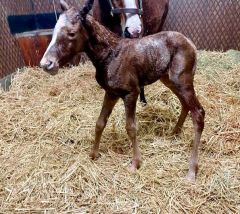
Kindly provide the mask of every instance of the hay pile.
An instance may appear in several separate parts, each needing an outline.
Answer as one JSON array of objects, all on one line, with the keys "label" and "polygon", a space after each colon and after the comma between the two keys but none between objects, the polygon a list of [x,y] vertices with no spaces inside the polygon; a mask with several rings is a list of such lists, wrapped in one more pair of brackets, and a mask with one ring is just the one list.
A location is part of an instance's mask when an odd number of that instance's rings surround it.
[{"label": "hay pile", "polygon": [[94,78],[94,70],[90,63],[69,69],[62,69],[58,75],[53,77],[48,75],[38,68],[25,68],[23,72],[18,73],[9,92],[0,91],[0,213],[205,213],[240,213],[240,61],[240,53],[233,51],[225,53],[209,52],[201,51],[199,55],[198,69],[195,80],[195,85],[198,96],[206,111],[206,123],[200,148],[199,172],[196,184],[189,184],[184,178],[187,172],[193,131],[189,116],[186,122],[182,134],[178,137],[170,135],[180,110],[178,101],[172,93],[159,82],[147,87],[146,94],[148,104],[145,108],[138,104],[137,112],[139,129],[138,133],[143,157],[143,167],[135,174],[129,174],[127,167],[131,160],[132,152],[125,130],[124,108],[121,100],[117,104],[105,130],[100,147],[101,157],[95,161],[91,161],[88,156],[94,137],[94,128],[96,120],[100,111],[104,93],[97,84]]}]

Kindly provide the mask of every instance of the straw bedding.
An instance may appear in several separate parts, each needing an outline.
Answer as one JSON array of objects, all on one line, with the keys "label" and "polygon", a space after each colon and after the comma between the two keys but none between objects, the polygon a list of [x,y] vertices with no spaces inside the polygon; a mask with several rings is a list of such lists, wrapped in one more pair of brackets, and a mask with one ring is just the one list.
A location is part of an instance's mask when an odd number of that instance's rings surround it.
[{"label": "straw bedding", "polygon": [[206,111],[206,123],[200,148],[199,163],[199,171],[196,184],[188,183],[184,178],[187,172],[193,133],[192,123],[189,116],[185,122],[183,132],[178,136],[172,136],[171,132],[176,122],[180,109],[179,103],[175,96],[159,82],[145,88],[148,104],[145,108],[138,103],[137,109],[138,127],[138,138],[140,142],[143,159],[143,166],[134,174],[130,174],[127,169],[132,156],[132,151],[125,130],[125,117],[122,100],[117,104],[104,131],[100,148],[101,157],[95,161],[90,160],[88,156],[94,137],[94,126],[101,108],[104,92],[97,84],[94,78],[94,69],[90,63],[67,69],[62,69],[57,76],[50,76],[38,68],[25,68],[17,74],[9,91],[0,91],[0,213],[205,213],[240,213],[240,68],[240,53],[235,51],[224,53],[200,51],[199,56],[198,68],[195,78],[195,86],[198,96]]}]

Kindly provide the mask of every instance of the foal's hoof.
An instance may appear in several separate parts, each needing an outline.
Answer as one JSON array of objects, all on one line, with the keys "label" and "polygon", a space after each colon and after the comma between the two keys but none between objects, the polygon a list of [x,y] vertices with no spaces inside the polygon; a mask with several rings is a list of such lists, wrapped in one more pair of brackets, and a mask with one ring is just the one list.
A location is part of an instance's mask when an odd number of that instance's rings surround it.
[{"label": "foal's hoof", "polygon": [[146,100],[140,100],[141,105],[142,105],[144,108],[147,104]]},{"label": "foal's hoof", "polygon": [[132,164],[128,167],[128,171],[131,173],[135,173],[137,170],[137,168]]},{"label": "foal's hoof", "polygon": [[89,157],[93,160],[97,159],[100,155],[98,154],[100,153],[96,152],[92,151],[89,155]]},{"label": "foal's hoof", "polygon": [[177,128],[175,127],[172,132],[172,135],[179,135],[181,132],[181,128]]},{"label": "foal's hoof", "polygon": [[196,174],[192,172],[188,172],[187,176],[186,174],[186,179],[188,182],[195,183],[196,181]]},{"label": "foal's hoof", "polygon": [[128,170],[130,173],[134,173],[138,170],[136,169],[139,169],[141,165],[141,160],[133,160],[128,169]]}]

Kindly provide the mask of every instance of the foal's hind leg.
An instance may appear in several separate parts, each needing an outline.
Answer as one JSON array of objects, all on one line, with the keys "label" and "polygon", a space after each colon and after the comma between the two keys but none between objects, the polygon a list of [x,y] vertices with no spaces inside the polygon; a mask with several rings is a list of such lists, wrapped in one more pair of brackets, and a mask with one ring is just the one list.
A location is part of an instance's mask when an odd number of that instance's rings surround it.
[{"label": "foal's hind leg", "polygon": [[186,103],[189,110],[190,110],[194,127],[195,136],[192,149],[189,166],[189,170],[187,175],[187,179],[192,182],[194,182],[195,181],[198,168],[198,147],[200,143],[200,139],[204,128],[204,122],[205,112],[197,98],[192,84],[189,86],[180,86],[180,95],[182,96]]},{"label": "foal's hind leg", "polygon": [[96,123],[95,134],[95,141],[92,150],[90,154],[90,157],[93,159],[97,158],[99,151],[99,145],[102,133],[106,125],[108,118],[109,117],[111,113],[113,108],[118,100],[118,98],[107,93],[105,93],[104,101],[100,115]]},{"label": "foal's hind leg", "polygon": [[179,92],[176,87],[173,83],[174,82],[170,81],[168,75],[166,75],[160,79],[163,84],[167,87],[178,97],[181,104],[181,112],[177,122],[174,129],[173,130],[173,134],[178,134],[181,130],[187,116],[189,111],[184,99],[183,99],[179,93]]},{"label": "foal's hind leg", "polygon": [[198,168],[198,148],[200,141],[201,136],[204,126],[204,121],[205,113],[195,94],[193,83],[186,84],[185,82],[181,82],[180,80],[171,80],[166,77],[166,78],[160,80],[175,93],[179,99],[182,105],[182,111],[176,126],[175,129],[180,129],[187,115],[188,111],[192,112],[191,113],[193,123],[194,127],[195,136],[194,140],[190,159],[189,164],[189,171],[187,175],[187,179],[192,182],[194,182],[195,181]]},{"label": "foal's hind leg", "polygon": [[189,170],[187,175],[187,179],[190,181],[194,182],[196,180],[196,176],[198,169],[198,147],[200,143],[202,132],[204,128],[204,124],[205,112],[203,108],[199,102],[195,94],[193,87],[191,88],[193,89],[182,89],[183,95],[184,96],[189,109],[191,112],[194,129],[195,135],[193,143],[192,152],[189,165]]},{"label": "foal's hind leg", "polygon": [[136,120],[135,115],[136,109],[136,105],[138,94],[139,93],[130,93],[124,97],[124,101],[126,117],[126,130],[129,137],[132,143],[133,151],[133,157],[131,165],[129,169],[132,172],[134,172],[140,167],[141,163],[141,156],[139,148],[139,144],[136,138],[136,134],[137,130],[136,125]]},{"label": "foal's hind leg", "polygon": [[197,98],[194,90],[193,83],[194,69],[196,62],[196,54],[193,52],[188,52],[188,55],[184,55],[183,53],[177,53],[174,57],[170,67],[168,71],[168,76],[166,76],[161,79],[163,83],[167,86],[176,94],[180,101],[182,105],[182,109],[181,114],[174,130],[178,131],[181,127],[187,115],[187,112],[190,110],[191,114],[194,127],[194,131],[195,135],[191,155],[189,165],[189,171],[187,175],[187,179],[193,182],[195,181],[198,168],[198,148],[200,141],[201,136],[204,126],[204,122],[205,112]]}]

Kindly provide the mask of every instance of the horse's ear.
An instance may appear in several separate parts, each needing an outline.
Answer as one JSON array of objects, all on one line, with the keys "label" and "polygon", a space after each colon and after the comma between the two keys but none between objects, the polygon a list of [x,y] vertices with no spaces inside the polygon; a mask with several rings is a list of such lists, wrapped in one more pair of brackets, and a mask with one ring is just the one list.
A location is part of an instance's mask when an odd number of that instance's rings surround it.
[{"label": "horse's ear", "polygon": [[69,9],[69,5],[64,1],[66,0],[60,0],[61,9],[64,11],[68,10]]},{"label": "horse's ear", "polygon": [[87,15],[90,11],[92,8],[94,1],[95,0],[87,0],[84,5],[80,12],[82,18],[85,19]]}]

